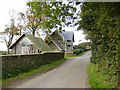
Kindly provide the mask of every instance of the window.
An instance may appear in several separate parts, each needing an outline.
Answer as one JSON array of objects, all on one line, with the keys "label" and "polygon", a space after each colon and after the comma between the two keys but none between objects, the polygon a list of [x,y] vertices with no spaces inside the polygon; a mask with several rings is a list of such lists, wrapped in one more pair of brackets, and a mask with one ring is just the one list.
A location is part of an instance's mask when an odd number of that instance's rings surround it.
[{"label": "window", "polygon": [[67,40],[67,42],[70,42],[70,40]]},{"label": "window", "polygon": [[25,45],[25,43],[21,43],[21,46],[24,47]]},{"label": "window", "polygon": [[58,43],[60,43],[60,39],[58,39]]},{"label": "window", "polygon": [[66,45],[69,47],[71,47],[71,45]]},{"label": "window", "polygon": [[23,42],[22,41],[21,46],[27,46],[28,48],[29,44],[28,42]]}]

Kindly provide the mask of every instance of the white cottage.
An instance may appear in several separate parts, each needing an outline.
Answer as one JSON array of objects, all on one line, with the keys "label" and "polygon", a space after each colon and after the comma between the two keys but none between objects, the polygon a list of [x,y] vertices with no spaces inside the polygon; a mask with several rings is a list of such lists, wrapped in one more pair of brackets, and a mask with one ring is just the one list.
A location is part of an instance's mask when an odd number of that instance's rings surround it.
[{"label": "white cottage", "polygon": [[12,53],[15,54],[28,54],[39,53],[43,51],[51,51],[51,48],[47,45],[48,44],[41,39],[42,38],[35,37],[31,35],[25,34],[23,34],[16,42],[9,47],[9,49],[12,49]]},{"label": "white cottage", "polygon": [[46,41],[51,48],[52,50],[57,51],[71,52],[73,49],[74,36],[74,32],[72,31],[66,31],[64,30],[60,32],[56,31],[51,34],[47,39]]}]

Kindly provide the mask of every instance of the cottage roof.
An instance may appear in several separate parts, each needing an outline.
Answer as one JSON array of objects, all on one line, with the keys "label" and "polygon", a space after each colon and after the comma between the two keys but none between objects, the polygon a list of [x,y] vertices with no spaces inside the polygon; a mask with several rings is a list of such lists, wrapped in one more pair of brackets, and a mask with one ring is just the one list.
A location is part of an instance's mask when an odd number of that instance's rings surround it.
[{"label": "cottage roof", "polygon": [[74,32],[72,31],[66,31],[64,30],[60,32],[56,30],[56,31],[53,32],[50,36],[51,36],[57,33],[63,40],[73,40],[74,43]]},{"label": "cottage roof", "polygon": [[65,49],[61,47],[56,41],[52,40],[51,40],[59,49],[63,51]]},{"label": "cottage roof", "polygon": [[11,49],[12,49],[14,45],[16,45],[22,38],[26,36],[36,47],[42,51],[51,51],[52,49],[45,43],[47,42],[44,42],[41,38],[35,37],[31,35],[25,34],[24,34],[17,40],[15,40],[17,41],[8,48]]},{"label": "cottage roof", "polygon": [[73,40],[74,42],[74,32],[72,31],[61,31],[63,32],[58,32],[60,36],[61,35],[63,37],[65,38],[63,39],[69,40]]}]

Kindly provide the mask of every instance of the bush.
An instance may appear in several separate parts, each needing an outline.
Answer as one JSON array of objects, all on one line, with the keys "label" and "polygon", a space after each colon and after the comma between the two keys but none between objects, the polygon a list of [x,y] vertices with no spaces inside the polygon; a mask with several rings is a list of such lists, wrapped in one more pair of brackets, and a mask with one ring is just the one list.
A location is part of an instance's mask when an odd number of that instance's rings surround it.
[{"label": "bush", "polygon": [[[92,41],[91,46],[92,50],[92,55],[91,62],[96,65],[97,63],[98,67],[97,70],[101,72],[102,72],[103,76],[107,76],[108,78],[105,79],[105,82],[113,83],[114,78],[118,76],[120,74],[119,70],[120,70],[118,62],[119,62],[120,58],[119,54],[120,48],[120,14],[119,16],[120,11],[119,6],[120,8],[120,2],[118,3],[114,2],[110,3],[95,3],[91,2],[91,3],[86,2],[84,3],[83,4],[82,11],[80,15],[81,15],[81,20],[79,23],[79,28],[81,28],[83,29],[86,34],[87,32],[87,38],[91,40]],[[120,82],[116,78],[115,86],[118,87],[119,87]],[[94,83],[96,83],[95,81]]]},{"label": "bush", "polygon": [[41,63],[36,62],[31,64],[22,65],[16,68],[14,68],[8,72],[6,72],[2,73],[2,79],[5,79],[17,76],[22,73],[26,73],[32,70],[39,68],[39,67],[50,63],[53,62],[52,60],[50,61],[48,61]]},{"label": "bush", "polygon": [[76,49],[73,51],[75,55],[77,55],[83,52],[83,49]]}]

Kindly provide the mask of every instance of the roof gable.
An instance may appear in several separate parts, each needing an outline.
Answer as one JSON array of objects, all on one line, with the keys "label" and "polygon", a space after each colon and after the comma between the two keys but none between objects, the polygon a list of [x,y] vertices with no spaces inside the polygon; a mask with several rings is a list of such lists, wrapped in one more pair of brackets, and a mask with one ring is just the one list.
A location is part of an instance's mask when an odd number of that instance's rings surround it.
[{"label": "roof gable", "polygon": [[74,43],[74,32],[72,31],[62,31],[60,32],[56,30],[57,31],[55,31],[49,36],[54,36],[52,35],[57,34],[64,40],[73,40]]},{"label": "roof gable", "polygon": [[51,51],[52,49],[45,43],[47,42],[44,42],[41,38],[35,37],[31,35],[25,34],[24,34],[17,40],[16,41],[16,42],[9,47],[9,49],[13,49],[11,48],[18,43],[22,38],[26,36],[36,47],[42,51]]},{"label": "roof gable", "polygon": [[73,40],[74,42],[74,32],[72,31],[61,31],[63,32],[58,32],[60,36],[61,35],[63,37],[65,38],[63,39],[69,40]]},{"label": "roof gable", "polygon": [[45,42],[40,38],[35,37],[31,35],[26,35],[31,41],[32,42],[33,42],[36,47],[42,51],[51,51],[52,49],[48,46],[46,42]]},{"label": "roof gable", "polygon": [[12,49],[14,45],[16,45],[24,36],[25,38],[25,34],[24,34],[18,38],[9,48],[10,49]]},{"label": "roof gable", "polygon": [[63,51],[64,50],[58,43],[53,40],[50,41],[53,42],[59,49]]}]

